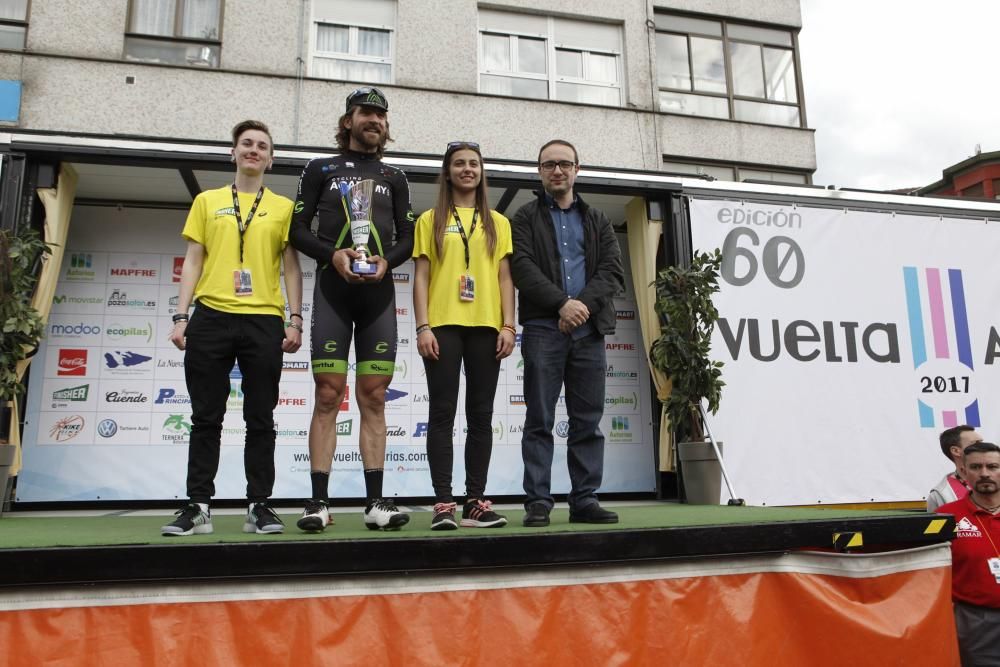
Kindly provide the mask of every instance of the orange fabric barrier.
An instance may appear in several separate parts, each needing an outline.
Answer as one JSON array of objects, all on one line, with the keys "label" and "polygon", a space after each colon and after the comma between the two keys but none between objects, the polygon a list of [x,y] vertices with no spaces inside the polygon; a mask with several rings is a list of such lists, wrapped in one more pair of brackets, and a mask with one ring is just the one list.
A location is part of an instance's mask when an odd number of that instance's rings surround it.
[{"label": "orange fabric barrier", "polygon": [[[0,657],[10,666],[67,665],[492,665],[504,666],[717,665],[763,666],[924,665],[959,665],[950,599],[950,567],[932,567],[869,577],[783,572],[764,572],[654,578],[569,585],[379,593],[317,597],[158,604],[119,604],[0,612]],[[577,568],[583,577],[605,568]]]}]

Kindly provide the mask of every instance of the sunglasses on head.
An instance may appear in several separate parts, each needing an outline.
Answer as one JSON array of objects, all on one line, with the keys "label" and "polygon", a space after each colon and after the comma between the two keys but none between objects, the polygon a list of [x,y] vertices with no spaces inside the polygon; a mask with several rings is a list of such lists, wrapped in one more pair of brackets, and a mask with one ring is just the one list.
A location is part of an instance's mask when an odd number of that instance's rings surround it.
[{"label": "sunglasses on head", "polygon": [[461,148],[468,148],[476,150],[480,150],[480,146],[478,143],[469,141],[454,141],[447,144],[446,153]]}]

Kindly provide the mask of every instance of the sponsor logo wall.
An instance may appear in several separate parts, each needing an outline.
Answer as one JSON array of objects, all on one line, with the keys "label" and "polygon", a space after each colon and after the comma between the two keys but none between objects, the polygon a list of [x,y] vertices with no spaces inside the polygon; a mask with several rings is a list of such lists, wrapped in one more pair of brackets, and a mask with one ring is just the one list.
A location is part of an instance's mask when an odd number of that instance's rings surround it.
[{"label": "sponsor logo wall", "polygon": [[721,315],[713,340],[713,356],[724,363],[722,408],[712,423],[714,435],[725,442],[726,464],[739,494],[752,504],[785,505],[789,504],[920,500],[951,469],[938,448],[938,433],[953,425],[971,423],[991,442],[998,438],[996,420],[988,408],[1000,400],[1000,340],[995,313],[1000,312],[1000,285],[990,273],[997,245],[995,222],[840,209],[824,209],[714,200],[691,200],[692,238],[697,248],[723,248],[724,258],[716,304]]},{"label": "sponsor logo wall", "polygon": [[[19,501],[119,499],[161,499],[184,496],[187,446],[191,428],[191,401],[184,378],[184,355],[167,340],[175,307],[183,249],[171,229],[154,243],[136,238],[135,247],[175,248],[171,253],[109,252],[74,249],[99,246],[96,233],[79,226],[72,232],[45,340],[31,370],[23,468],[18,486]],[[615,302],[620,333],[607,339],[607,397],[602,427],[607,439],[604,491],[651,491],[655,485],[647,371],[638,332],[634,300],[628,294]],[[391,273],[397,292],[399,334],[394,379],[387,393],[386,492],[398,496],[426,496],[432,494],[425,452],[428,400],[423,363],[416,350],[412,306],[412,264],[407,263]],[[309,496],[308,434],[314,399],[309,342],[315,264],[303,256],[305,333],[300,351],[284,356],[279,402],[275,411],[276,449],[276,498]],[[502,364],[493,422],[494,449],[488,493],[521,495],[520,443],[525,408],[523,401],[523,364],[519,346]],[[347,394],[337,422],[338,445],[330,491],[338,497],[364,497],[362,464],[358,448],[360,418],[354,395],[354,355],[351,351]],[[245,492],[242,445],[245,437],[241,376],[237,366],[231,373],[217,487],[218,498],[241,498]],[[558,403],[553,486],[558,493],[569,489],[564,446],[568,429],[564,398]],[[454,432],[456,447],[456,493],[462,493],[465,423],[463,379]]]}]

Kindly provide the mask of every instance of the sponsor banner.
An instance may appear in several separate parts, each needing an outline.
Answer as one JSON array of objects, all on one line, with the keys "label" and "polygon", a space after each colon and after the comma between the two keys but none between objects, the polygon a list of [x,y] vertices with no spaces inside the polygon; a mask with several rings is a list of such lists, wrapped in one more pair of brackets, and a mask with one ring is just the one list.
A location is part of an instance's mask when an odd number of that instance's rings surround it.
[{"label": "sponsor banner", "polygon": [[157,346],[157,318],[152,314],[145,316],[119,316],[111,314],[104,318],[103,342],[104,346],[125,346],[133,348],[151,348]]},{"label": "sponsor banner", "polygon": [[[1000,285],[990,274],[996,229],[985,221],[842,209],[825,209],[727,201],[691,200],[692,240],[699,249],[723,248],[724,258],[716,304],[721,315],[713,337],[713,356],[724,364],[721,410],[711,424],[716,437],[725,441],[728,468],[740,495],[752,504],[788,504],[920,500],[949,468],[936,443],[940,431],[965,422],[980,428],[988,417],[983,408],[1000,400],[1000,374],[996,369],[1000,340],[994,317],[1000,307]],[[895,461],[893,475],[885,475],[880,466],[860,464],[871,460],[873,443],[878,443],[879,459]]]},{"label": "sponsor banner", "polygon": [[45,375],[49,377],[68,378],[66,377],[81,378],[85,377],[96,378],[99,374],[99,368],[96,360],[101,348],[84,348],[72,346],[66,347],[58,345],[47,345],[43,343],[41,347],[44,352],[44,356],[39,356],[29,368],[33,368],[38,364],[40,359],[45,359]]},{"label": "sponsor banner", "polygon": [[98,390],[97,382],[83,378],[71,377],[62,377],[58,379],[44,379],[42,388],[43,410],[68,411],[86,413],[92,412],[96,409]]},{"label": "sponsor banner", "polygon": [[[53,308],[52,323],[62,327],[45,341],[32,367],[25,432],[24,485],[19,484],[19,500],[42,501],[103,499],[158,499],[183,497],[187,450],[191,427],[191,400],[184,376],[184,354],[167,340],[177,305],[178,283],[173,282],[184,252],[175,226],[162,229],[136,225],[135,248],[163,247],[164,254],[126,253],[127,240],[116,237],[116,253],[80,253],[73,279],[62,279],[55,293],[68,296],[60,307],[71,305],[70,295],[101,300],[81,312]],[[393,378],[386,394],[386,494],[404,496],[431,495],[426,449],[429,400],[423,362],[416,350],[411,298],[412,263],[393,270],[399,324]],[[303,259],[305,290],[303,347],[296,353],[283,356],[279,400],[273,415],[277,437],[275,497],[302,497],[310,494],[308,440],[314,393],[309,337],[315,262]],[[612,403],[601,426],[611,444],[611,416],[628,416],[630,421],[616,442],[627,443],[626,433],[633,431],[631,453],[621,456],[609,447],[602,489],[611,492],[653,490],[652,436],[640,415],[648,406],[648,379],[639,346],[608,351],[606,382]],[[514,495],[522,493],[521,439],[524,415],[523,364],[518,346],[511,357],[502,362],[491,429],[495,446],[488,490],[493,495]],[[339,496],[365,497],[359,445],[360,417],[355,394],[356,359],[352,348],[348,360],[348,386],[337,420],[338,447],[332,475]],[[218,498],[241,498],[245,494],[243,394],[239,372],[232,373],[222,436],[223,445],[216,485]],[[118,232],[101,226],[104,218],[97,215],[73,229],[67,247],[101,247],[101,239]],[[462,480],[466,431],[464,374],[460,379],[454,431],[456,480]],[[558,437],[553,487],[558,494],[568,491],[564,437]],[[608,342],[636,345],[638,336],[619,318],[620,335]],[[556,422],[567,422],[564,397],[559,397]],[[630,310],[632,301],[627,294],[616,302],[616,310]],[[97,476],[82,480],[74,471],[86,468]],[[70,419],[53,431],[57,420]]]},{"label": "sponsor banner", "polygon": [[191,399],[184,381],[174,382],[156,380],[153,387],[151,411],[155,413],[184,411],[190,412]]},{"label": "sponsor banner", "polygon": [[160,282],[160,278],[163,259],[163,255],[144,253],[111,253],[108,257],[107,274],[103,277],[108,284],[127,283],[137,283],[156,284]]},{"label": "sponsor banner", "polygon": [[150,413],[154,395],[152,380],[135,380],[103,379],[99,384],[97,407],[98,411],[103,413],[138,412]]},{"label": "sponsor banner", "polygon": [[69,283],[63,282],[53,296],[51,314],[70,314],[94,316],[104,314],[106,307],[105,288],[102,284],[80,283]]},{"label": "sponsor banner", "polygon": [[102,344],[104,328],[102,316],[71,314],[51,314],[46,327],[46,337],[49,342],[65,346],[96,346]]},{"label": "sponsor banner", "polygon": [[93,413],[79,411],[59,411],[38,413],[37,444],[42,445],[73,445],[89,443],[93,442],[94,426]]},{"label": "sponsor banner", "polygon": [[[65,252],[60,274],[59,283],[60,287],[70,283],[84,282],[89,283],[105,283],[108,269],[108,254],[101,252],[79,251]],[[57,293],[61,290],[57,289]]]},{"label": "sponsor banner", "polygon": [[168,254],[160,256],[159,282],[164,285],[172,285],[172,288],[175,293],[180,282],[184,259],[184,255],[180,254],[172,255]]},{"label": "sponsor banner", "polygon": [[151,422],[158,417],[147,412],[121,413],[98,412],[95,418],[95,444],[102,445],[127,445],[132,446],[149,445],[152,431]]},{"label": "sponsor banner", "polygon": [[154,357],[155,351],[147,348],[116,347],[103,347],[98,351],[100,355],[94,362],[99,366],[101,378],[119,378],[123,377],[136,378],[149,378],[153,376],[155,367],[157,362]]},{"label": "sponsor banner", "polygon": [[156,315],[160,289],[155,285],[130,285],[126,284],[120,285],[107,285],[105,297],[106,309],[105,314],[109,316],[128,315],[139,316]]}]

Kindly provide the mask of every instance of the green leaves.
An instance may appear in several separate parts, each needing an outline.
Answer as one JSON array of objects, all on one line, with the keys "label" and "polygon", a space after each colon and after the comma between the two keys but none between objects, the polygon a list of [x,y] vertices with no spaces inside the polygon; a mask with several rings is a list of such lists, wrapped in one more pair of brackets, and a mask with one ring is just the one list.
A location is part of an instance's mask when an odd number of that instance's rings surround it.
[{"label": "green leaves", "polygon": [[0,401],[13,399],[24,389],[17,381],[15,365],[34,351],[44,332],[44,323],[40,315],[31,305],[40,268],[40,260],[51,251],[49,247],[33,229],[25,229],[16,234],[10,230],[0,230],[0,320],[3,324],[0,336]]},{"label": "green leaves", "polygon": [[717,249],[713,253],[695,252],[689,267],[673,266],[660,270],[655,281],[656,297],[655,308],[661,319],[661,336],[653,344],[650,355],[654,367],[668,375],[672,383],[672,391],[664,406],[680,440],[702,440],[703,426],[698,407],[699,401],[704,398],[708,403],[708,408],[713,414],[717,411],[725,383],[721,380],[722,363],[710,358],[711,336],[719,316],[711,297],[719,291],[718,280],[722,257],[721,251]]}]

